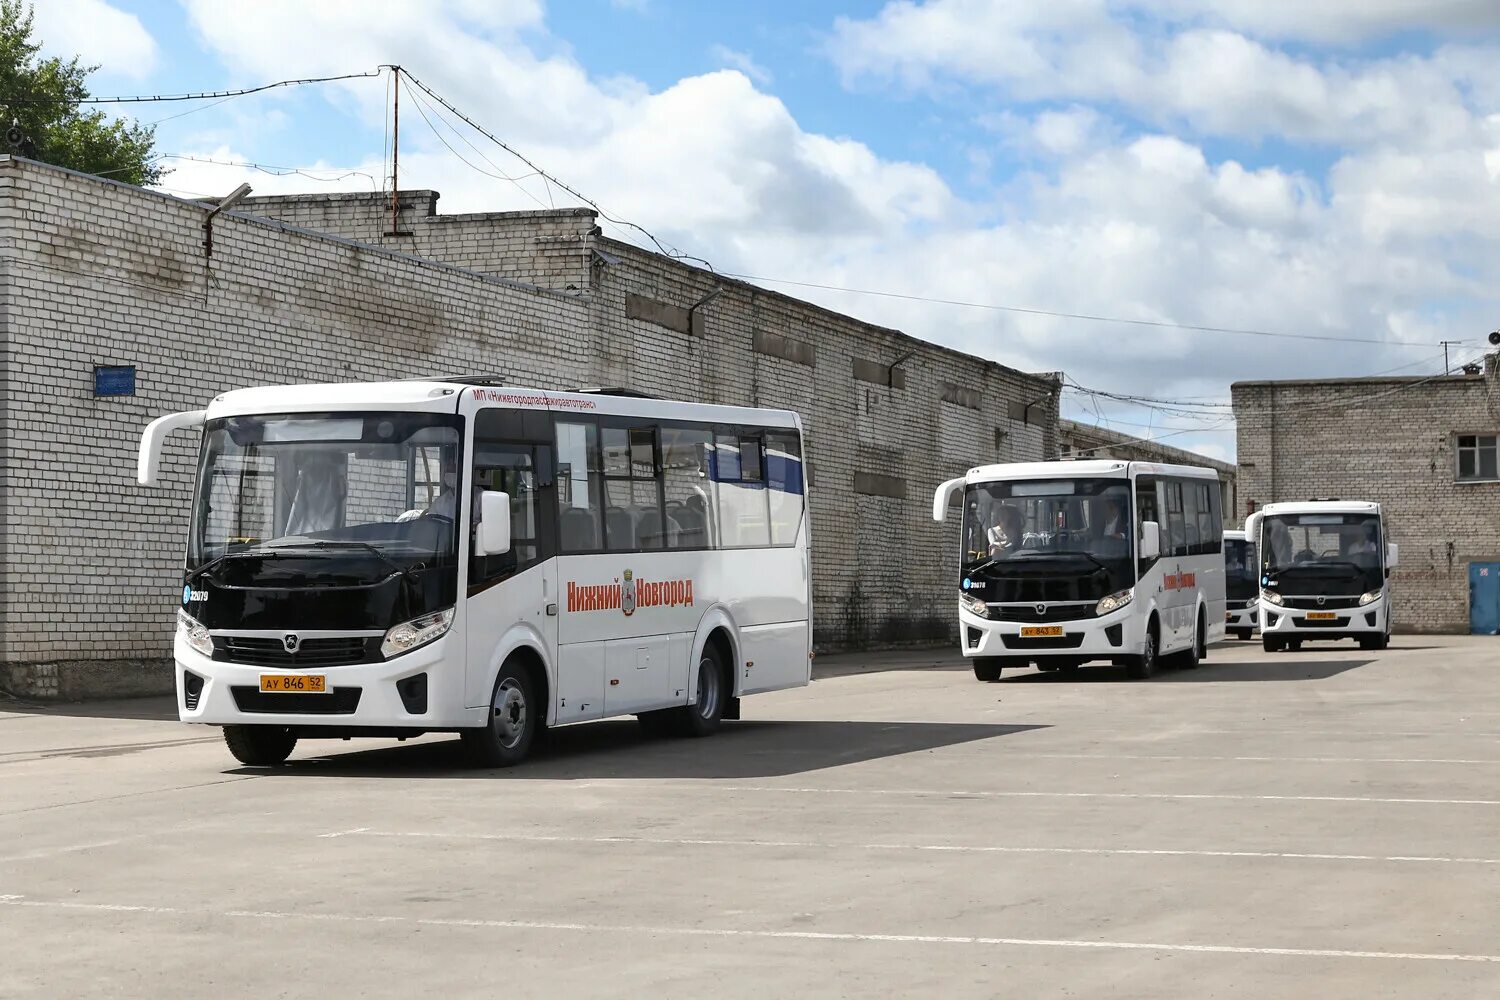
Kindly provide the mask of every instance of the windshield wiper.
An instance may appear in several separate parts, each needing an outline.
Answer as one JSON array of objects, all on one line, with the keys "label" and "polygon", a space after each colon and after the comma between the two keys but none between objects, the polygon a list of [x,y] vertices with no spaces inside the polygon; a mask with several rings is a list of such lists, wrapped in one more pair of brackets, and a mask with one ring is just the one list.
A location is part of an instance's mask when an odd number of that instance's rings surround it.
[{"label": "windshield wiper", "polygon": [[406,581],[414,586],[418,585],[420,581],[413,568],[402,565],[385,554],[378,546],[359,540],[317,540],[283,548],[311,548],[319,550],[357,548],[368,552],[385,565],[392,569],[394,573],[399,573]]},{"label": "windshield wiper", "polygon": [[201,578],[210,574],[212,570],[221,564],[232,559],[248,557],[255,557],[275,559],[286,557],[270,549],[257,547],[225,552],[213,558],[194,569],[189,571],[187,580]]},{"label": "windshield wiper", "polygon": [[1049,554],[1082,556],[1092,562],[1107,574],[1109,571],[1109,567],[1089,552],[1081,550],[1055,550]]}]

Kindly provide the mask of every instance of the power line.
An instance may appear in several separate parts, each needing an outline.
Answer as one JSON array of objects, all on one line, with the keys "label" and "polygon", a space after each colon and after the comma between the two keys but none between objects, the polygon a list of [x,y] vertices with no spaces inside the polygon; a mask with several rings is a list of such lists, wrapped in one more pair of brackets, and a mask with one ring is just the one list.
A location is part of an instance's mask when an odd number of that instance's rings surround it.
[{"label": "power line", "polygon": [[374,77],[384,72],[388,67],[382,66],[372,71],[324,77],[282,80],[253,87],[230,90],[166,95],[149,95],[90,97],[75,101],[67,98],[33,97],[7,98],[0,100],[0,104],[38,104],[59,103],[93,105],[139,103],[153,103],[234,98],[280,88]]},{"label": "power line", "polygon": [[674,248],[670,249],[646,228],[630,221],[612,216],[603,209],[599,204],[544,170],[524,155],[470,118],[417,77],[407,71],[406,77],[426,94],[460,120],[519,160],[538,174],[550,185],[555,185],[594,210],[602,218],[614,224],[632,229],[646,236],[661,254],[680,260],[692,261],[701,264],[710,271],[714,271],[712,265],[705,259],[687,254]]},{"label": "power line", "polygon": [[[340,181],[353,176],[363,177],[371,182],[373,191],[377,189],[376,178],[364,171],[341,168],[289,167],[263,164],[249,161],[237,161],[223,160],[186,154],[164,153],[158,154],[156,158],[177,160],[250,169],[276,176],[300,175],[316,181],[328,183]],[[315,172],[336,173],[333,177],[318,176]]]},{"label": "power line", "polygon": [[536,172],[518,178],[507,175],[481,152],[476,147],[475,152],[495,169],[493,172],[473,163],[455,148],[438,130],[428,115],[428,110],[460,138],[468,142],[466,138],[433,108],[429,105],[402,80],[401,86],[412,100],[420,115],[438,140],[459,160],[475,171],[489,177],[510,182],[542,209],[548,207],[530,191],[519,182],[532,176],[536,176]]},{"label": "power line", "polygon": [[1375,344],[1390,347],[1425,347],[1437,345],[1424,342],[1405,342],[1345,336],[1291,333],[1244,328],[1232,328],[1077,313],[925,296],[742,274],[727,274],[724,276],[741,280],[794,286],[928,303],[1093,322],[1123,324],[1162,329],[1174,329],[1201,332],[1327,342]]}]

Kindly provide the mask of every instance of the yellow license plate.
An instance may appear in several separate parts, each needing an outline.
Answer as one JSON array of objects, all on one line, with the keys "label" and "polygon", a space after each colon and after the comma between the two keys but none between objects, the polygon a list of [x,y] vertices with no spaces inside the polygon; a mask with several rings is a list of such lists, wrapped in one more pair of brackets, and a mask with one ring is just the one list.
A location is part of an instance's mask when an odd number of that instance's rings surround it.
[{"label": "yellow license plate", "polygon": [[1334,620],[1338,616],[1333,612],[1318,612],[1310,612],[1305,616],[1310,620]]},{"label": "yellow license plate", "polygon": [[1021,627],[1020,636],[1026,638],[1060,637],[1064,635],[1063,626],[1032,626],[1030,627]]},{"label": "yellow license plate", "polygon": [[261,675],[259,679],[260,691],[264,693],[310,693],[319,694],[328,693],[325,676],[308,674],[279,674],[275,675]]}]

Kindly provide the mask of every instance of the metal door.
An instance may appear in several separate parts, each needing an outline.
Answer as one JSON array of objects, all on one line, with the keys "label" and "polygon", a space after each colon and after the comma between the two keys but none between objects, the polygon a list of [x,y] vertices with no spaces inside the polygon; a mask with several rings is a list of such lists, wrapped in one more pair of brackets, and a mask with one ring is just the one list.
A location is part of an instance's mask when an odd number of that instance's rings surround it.
[{"label": "metal door", "polygon": [[1472,634],[1500,635],[1500,563],[1471,563],[1469,568],[1470,584],[1470,621]]}]

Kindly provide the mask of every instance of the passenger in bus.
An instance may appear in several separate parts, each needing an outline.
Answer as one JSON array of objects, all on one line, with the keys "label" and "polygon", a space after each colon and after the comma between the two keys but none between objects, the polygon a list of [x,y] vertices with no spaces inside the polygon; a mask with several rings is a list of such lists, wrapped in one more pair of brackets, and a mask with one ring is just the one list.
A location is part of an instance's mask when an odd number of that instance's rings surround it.
[{"label": "passenger in bus", "polygon": [[1010,555],[1021,548],[1024,534],[1022,517],[1020,512],[1015,506],[1003,505],[997,509],[996,523],[988,532],[990,556]]}]

